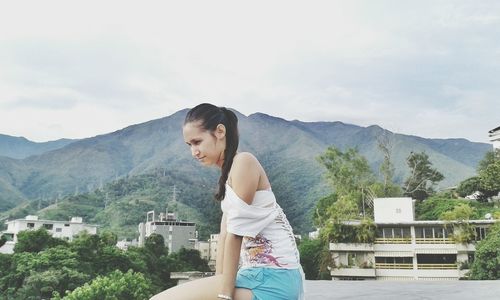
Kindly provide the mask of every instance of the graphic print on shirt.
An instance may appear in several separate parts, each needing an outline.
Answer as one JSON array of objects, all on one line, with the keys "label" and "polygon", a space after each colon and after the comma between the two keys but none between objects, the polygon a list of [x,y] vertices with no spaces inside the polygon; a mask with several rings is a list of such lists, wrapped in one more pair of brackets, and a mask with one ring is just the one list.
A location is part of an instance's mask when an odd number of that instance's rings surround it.
[{"label": "graphic print on shirt", "polygon": [[278,267],[282,267],[287,264],[278,263],[278,257],[272,256],[272,242],[264,237],[263,235],[259,234],[254,238],[245,236],[243,239],[244,250],[244,260],[250,264],[254,266],[259,265],[274,265]]}]

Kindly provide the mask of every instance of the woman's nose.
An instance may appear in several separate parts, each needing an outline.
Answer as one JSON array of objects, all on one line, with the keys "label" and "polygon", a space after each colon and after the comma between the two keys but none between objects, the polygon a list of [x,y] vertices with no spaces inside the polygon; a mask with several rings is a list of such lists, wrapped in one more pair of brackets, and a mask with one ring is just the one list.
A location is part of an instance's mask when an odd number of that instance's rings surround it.
[{"label": "woman's nose", "polygon": [[198,149],[197,149],[193,147],[191,148],[192,156],[195,157],[199,154],[199,153]]}]

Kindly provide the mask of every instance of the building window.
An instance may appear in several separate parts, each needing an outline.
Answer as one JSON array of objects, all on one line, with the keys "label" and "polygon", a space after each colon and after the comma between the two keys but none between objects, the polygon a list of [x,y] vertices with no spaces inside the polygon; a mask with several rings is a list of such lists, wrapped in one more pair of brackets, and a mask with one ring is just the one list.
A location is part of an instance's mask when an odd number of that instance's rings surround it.
[{"label": "building window", "polygon": [[56,228],[56,232],[62,232],[62,228]]},{"label": "building window", "polygon": [[52,230],[53,228],[53,224],[43,224],[43,227],[48,230]]},{"label": "building window", "polygon": [[33,223],[27,223],[27,228],[30,228],[31,229],[35,227],[35,224]]},{"label": "building window", "polygon": [[64,224],[65,227],[69,227],[70,225],[71,224],[66,224],[68,223]]},{"label": "building window", "polygon": [[399,227],[397,228],[381,228],[383,229],[378,228],[377,231],[377,236],[381,238],[389,239],[396,238],[411,238],[411,234],[410,229],[409,227]]},{"label": "building window", "polygon": [[348,253],[347,258],[347,265],[353,267],[353,266],[357,266],[356,261],[357,263],[357,254],[355,253]]},{"label": "building window", "polygon": [[487,228],[483,227],[476,227],[475,229],[476,233],[475,240],[478,241],[483,240],[486,236],[487,232]]},{"label": "building window", "polygon": [[3,234],[3,235],[6,239],[8,241],[13,241],[14,239],[14,234]]},{"label": "building window", "polygon": [[418,264],[456,264],[457,260],[457,255],[455,254],[417,254],[417,260]]}]

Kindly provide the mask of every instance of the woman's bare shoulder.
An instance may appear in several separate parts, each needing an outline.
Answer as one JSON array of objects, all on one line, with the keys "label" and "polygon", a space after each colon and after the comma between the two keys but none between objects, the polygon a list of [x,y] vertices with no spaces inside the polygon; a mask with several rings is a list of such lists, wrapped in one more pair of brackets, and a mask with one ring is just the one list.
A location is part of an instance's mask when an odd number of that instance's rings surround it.
[{"label": "woman's bare shoulder", "polygon": [[238,152],[235,156],[233,160],[234,162],[238,161],[239,162],[250,162],[259,163],[258,160],[252,153],[248,152]]}]

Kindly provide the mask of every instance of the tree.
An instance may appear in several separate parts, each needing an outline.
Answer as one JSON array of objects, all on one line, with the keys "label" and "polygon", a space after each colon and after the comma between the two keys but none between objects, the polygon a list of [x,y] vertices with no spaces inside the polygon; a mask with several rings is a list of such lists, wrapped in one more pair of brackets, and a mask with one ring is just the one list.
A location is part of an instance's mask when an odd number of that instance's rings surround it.
[{"label": "tree", "polygon": [[457,192],[460,197],[465,197],[479,191],[480,194],[477,200],[481,201],[481,202],[485,201],[490,197],[497,194],[495,191],[491,191],[484,188],[481,182],[481,176],[473,176],[463,181],[459,184],[457,188]]},{"label": "tree", "polygon": [[163,255],[167,255],[168,254],[168,250],[165,246],[165,244],[163,236],[159,234],[154,233],[152,234],[146,238],[144,246],[146,250],[151,252],[154,256],[159,257]]},{"label": "tree", "polygon": [[370,189],[370,185],[374,182],[374,177],[366,159],[358,153],[356,149],[350,148],[343,152],[331,145],[324,154],[318,157],[318,161],[326,167],[327,171],[327,177],[330,181],[337,195],[353,201],[362,208],[363,215],[365,215],[365,204],[372,207],[373,193]]},{"label": "tree", "polygon": [[469,223],[469,219],[474,215],[474,209],[467,204],[462,203],[454,207],[453,210],[445,212],[441,215],[441,219],[450,222],[446,225],[453,227],[453,239],[458,243],[467,243],[473,240],[475,235],[475,227]]},{"label": "tree", "polygon": [[[327,269],[328,268],[321,268],[321,263],[323,252],[325,251],[329,252],[328,248],[322,240],[318,239],[306,239],[301,241],[299,245],[300,259],[305,275],[306,280],[331,279],[331,277]],[[326,272],[321,272],[322,269],[326,270]]]},{"label": "tree", "polygon": [[328,209],[331,206],[337,201],[337,194],[333,193],[328,196],[324,197],[319,200],[318,201],[315,208],[313,219],[314,224],[319,228],[323,227],[329,219]]},{"label": "tree", "polygon": [[478,243],[476,247],[475,258],[471,268],[471,272],[470,275],[471,279],[480,280],[496,280],[500,279],[500,222],[490,228],[490,230],[485,239]]},{"label": "tree", "polygon": [[113,299],[145,300],[150,298],[154,292],[149,281],[140,273],[135,273],[131,270],[126,273],[122,273],[121,271],[115,271],[105,276],[99,276],[91,282],[84,285],[67,294],[65,297],[61,298],[60,293],[54,293],[53,298],[55,300],[90,300]]},{"label": "tree", "polygon": [[351,148],[343,152],[332,146],[327,149],[325,154],[321,155],[318,159],[327,169],[327,176],[330,180],[337,194],[347,194],[353,191],[358,191],[361,187],[365,187],[373,182],[373,175],[366,159],[358,153],[356,149]]},{"label": "tree", "polygon": [[28,230],[19,232],[17,236],[17,242],[14,247],[14,252],[18,253],[21,252],[39,252],[45,249],[50,247],[54,247],[58,245],[63,245],[67,244],[64,240],[52,237],[45,228],[41,228],[37,230]]},{"label": "tree", "polygon": [[407,159],[407,162],[410,169],[410,176],[406,180],[404,184],[404,194],[418,200],[422,200],[434,193],[434,187],[436,183],[444,179],[444,177],[440,172],[433,168],[428,156],[425,152],[417,153],[411,152]]},{"label": "tree", "polygon": [[480,179],[481,186],[486,190],[491,191],[494,195],[498,194],[498,191],[500,191],[500,160],[497,160],[480,171],[479,175]]},{"label": "tree", "polygon": [[0,247],[1,247],[7,242],[7,238],[3,235],[0,235]]},{"label": "tree", "polygon": [[478,172],[479,173],[488,167],[489,165],[494,164],[499,161],[500,161],[500,149],[495,149],[495,150],[487,152],[482,160],[479,162],[477,170]]},{"label": "tree", "polygon": [[457,191],[461,197],[473,194],[476,191],[480,193],[478,200],[481,201],[485,201],[489,198],[496,195],[500,192],[500,149],[493,151],[487,152],[484,157],[480,162],[477,169],[479,175],[467,179],[461,182],[458,187]]},{"label": "tree", "polygon": [[392,136],[388,134],[385,130],[384,133],[377,138],[377,144],[379,149],[383,155],[383,161],[380,166],[379,170],[383,178],[383,195],[380,196],[390,196],[391,191],[390,191],[393,185],[393,178],[395,171],[395,169],[392,163],[391,158],[392,154],[393,144]]}]

